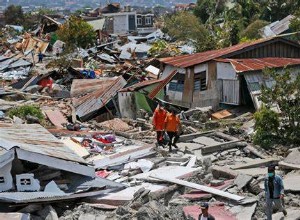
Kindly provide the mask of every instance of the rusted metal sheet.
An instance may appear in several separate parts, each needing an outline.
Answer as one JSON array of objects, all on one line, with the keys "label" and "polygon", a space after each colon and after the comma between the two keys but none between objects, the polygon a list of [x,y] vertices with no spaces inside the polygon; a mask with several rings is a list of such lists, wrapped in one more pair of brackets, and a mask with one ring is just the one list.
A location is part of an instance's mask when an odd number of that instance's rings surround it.
[{"label": "rusted metal sheet", "polygon": [[237,73],[241,73],[245,72],[262,70],[266,68],[278,68],[282,67],[300,65],[300,59],[286,58],[275,58],[269,57],[271,58],[267,58],[247,59],[217,59],[217,61],[222,62],[226,62],[231,63],[233,67]]},{"label": "rusted metal sheet", "polygon": [[49,132],[45,128],[38,124],[10,124],[0,123],[0,146],[8,150],[16,146],[23,150],[48,156],[65,160],[77,162],[82,163],[86,162],[74,152],[71,150]]},{"label": "rusted metal sheet", "polygon": [[62,125],[68,123],[68,122],[61,112],[60,111],[56,109],[57,110],[44,110],[44,112],[47,116],[53,125],[54,124],[57,128],[61,128],[65,127]]},{"label": "rusted metal sheet", "polygon": [[137,91],[137,90],[147,86],[162,82],[162,80],[158,80],[157,79],[153,80],[149,80],[143,81],[139,83],[137,83],[129,87],[127,87],[119,91],[120,92],[124,92]]},{"label": "rusted metal sheet", "polygon": [[153,89],[149,94],[148,96],[150,99],[154,99],[155,97],[160,91],[162,89],[169,83],[176,74],[178,72],[175,70],[169,74],[165,79],[160,82],[158,86]]},{"label": "rusted metal sheet", "polygon": [[76,110],[76,114],[81,118],[89,115],[95,112],[105,106],[117,93],[117,92],[125,86],[127,82],[126,81],[122,76],[119,76],[111,85],[111,86],[106,89],[102,89],[102,88],[91,93],[76,100],[76,103],[73,102],[74,106]]},{"label": "rusted metal sheet", "polygon": [[184,55],[180,56],[163,58],[159,59],[160,61],[161,62],[172,66],[184,68],[189,67],[206,62],[207,62],[214,59],[221,58],[227,58],[235,55],[238,53],[249,51],[255,47],[260,47],[268,43],[269,44],[273,43],[282,42],[288,45],[292,45],[295,48],[299,48],[300,45],[294,42],[278,37],[272,37],[274,38],[260,39],[255,41],[242,43],[229,47],[221,49],[208,51],[189,55]]},{"label": "rusted metal sheet", "polygon": [[106,90],[115,80],[114,78],[108,78],[106,79],[74,79],[72,83],[71,90],[71,95],[72,99],[74,97],[82,96],[100,89]]}]

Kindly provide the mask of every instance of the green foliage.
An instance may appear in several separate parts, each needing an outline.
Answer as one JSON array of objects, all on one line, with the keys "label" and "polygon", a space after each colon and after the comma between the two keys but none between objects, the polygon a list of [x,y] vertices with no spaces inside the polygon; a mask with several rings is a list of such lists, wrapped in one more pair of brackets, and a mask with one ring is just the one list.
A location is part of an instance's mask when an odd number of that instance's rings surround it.
[{"label": "green foliage", "polygon": [[66,23],[61,26],[57,32],[58,39],[66,43],[68,47],[74,47],[72,48],[79,47],[86,48],[90,45],[94,43],[96,38],[96,34],[93,29],[91,25],[90,25],[81,18],[73,16],[71,16],[69,20]]},{"label": "green foliage", "polygon": [[191,41],[195,42],[195,45],[198,51],[203,51],[211,48],[215,44],[211,44],[212,40],[208,31],[203,24],[201,24],[197,17],[191,13],[190,12],[182,11],[184,12],[179,12],[175,14],[165,17],[164,22],[164,31],[177,40],[187,41]]},{"label": "green foliage", "polygon": [[12,116],[20,117],[18,118],[26,119],[27,114],[28,115],[36,117],[43,121],[44,117],[44,116],[41,110],[38,106],[29,105],[25,105],[23,106],[17,107],[10,110],[9,109],[8,116],[12,118],[14,117]]},{"label": "green foliage", "polygon": [[253,138],[254,144],[257,144],[265,148],[267,148],[271,146],[278,141],[277,139],[278,135],[279,125],[279,117],[278,113],[275,112],[269,108],[265,106],[264,105],[261,109],[254,114],[255,122],[255,130],[256,130],[255,134]]},{"label": "green foliage", "polygon": [[249,24],[247,28],[241,32],[241,38],[246,38],[252,40],[258,39],[261,38],[260,31],[260,29],[267,25],[268,25],[269,22],[261,20],[255,20],[255,21],[250,24]]},{"label": "green foliage", "polygon": [[6,24],[13,25],[23,25],[24,19],[24,14],[21,6],[11,5],[7,7],[4,12],[4,19]]},{"label": "green foliage", "polygon": [[262,91],[261,100],[269,107],[277,104],[281,112],[280,125],[280,137],[288,143],[300,144],[300,73],[292,74],[290,70],[286,70],[282,72],[274,71],[276,70],[267,70],[265,73],[265,77],[270,77],[275,81],[275,85],[270,88],[266,86],[262,86]]},{"label": "green foliage", "polygon": [[175,46],[171,45],[165,41],[163,40],[158,40],[153,43],[149,51],[149,55],[155,57],[163,57],[174,56],[180,54],[180,51]]}]

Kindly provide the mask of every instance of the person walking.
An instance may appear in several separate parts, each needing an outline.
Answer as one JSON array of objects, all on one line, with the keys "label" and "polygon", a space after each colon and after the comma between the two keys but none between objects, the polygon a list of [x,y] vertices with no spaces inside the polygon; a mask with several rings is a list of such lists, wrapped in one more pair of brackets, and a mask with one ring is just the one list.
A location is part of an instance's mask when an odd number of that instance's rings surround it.
[{"label": "person walking", "polygon": [[176,144],[179,139],[179,138],[180,120],[178,116],[176,115],[175,110],[171,110],[171,113],[168,113],[165,119],[165,130],[167,133],[170,139],[168,144],[170,153],[172,150],[172,146],[174,146],[176,148],[178,148]]},{"label": "person walking", "polygon": [[39,51],[38,56],[38,63],[42,63],[44,55],[43,54],[41,51]]},{"label": "person walking", "polygon": [[198,220],[215,220],[214,215],[213,217],[210,213],[209,215],[208,208],[209,210],[209,204],[206,202],[205,202],[201,204],[200,208],[202,213],[199,215]]},{"label": "person walking", "polygon": [[265,190],[266,202],[266,210],[267,220],[272,220],[273,208],[273,207],[280,212],[284,212],[283,213],[285,217],[287,215],[287,211],[284,207],[284,200],[283,202],[284,196],[284,188],[283,181],[281,177],[281,176],[275,174],[275,166],[269,166],[268,169],[268,174],[265,179],[264,186]]},{"label": "person walking", "polygon": [[162,103],[161,102],[155,110],[153,116],[153,126],[156,132],[157,138],[157,146],[161,146],[163,141],[164,129],[165,125],[165,120],[167,113]]}]

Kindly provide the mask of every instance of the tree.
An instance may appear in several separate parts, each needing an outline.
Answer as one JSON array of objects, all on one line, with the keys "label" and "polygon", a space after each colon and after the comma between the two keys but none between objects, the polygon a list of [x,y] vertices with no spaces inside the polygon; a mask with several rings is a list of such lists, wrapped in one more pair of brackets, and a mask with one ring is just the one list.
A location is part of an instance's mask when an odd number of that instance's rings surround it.
[{"label": "tree", "polygon": [[59,39],[64,42],[65,42],[67,47],[75,48],[78,47],[86,48],[95,42],[96,36],[96,34],[93,29],[91,25],[90,25],[82,19],[71,15],[70,19],[57,30],[57,34],[58,38]]},{"label": "tree", "polygon": [[179,12],[175,14],[165,17],[164,22],[164,31],[172,37],[176,39],[176,40],[187,41],[192,41],[194,42],[196,47],[198,47],[199,43],[203,45],[207,43],[207,38],[209,38],[209,33],[205,26],[201,24],[197,17],[189,12],[183,11],[184,12]]},{"label": "tree", "polygon": [[[268,77],[274,81],[274,85],[270,87],[262,86],[260,99],[264,104],[266,109],[270,109],[277,104],[280,110],[280,116],[278,126],[278,131],[276,135],[283,143],[292,144],[300,144],[300,73],[292,74],[290,70],[284,70],[283,72],[272,70],[268,70],[264,72],[264,78],[268,78]],[[268,120],[269,114],[263,114],[263,123],[266,127],[271,120]],[[274,129],[267,128],[263,130],[257,130],[259,136],[263,132],[267,132]],[[258,122],[256,120],[256,125]]]},{"label": "tree", "polygon": [[253,40],[261,38],[260,29],[268,25],[268,23],[267,21],[259,20],[255,20],[255,21],[250,24],[249,24],[247,28],[241,32],[241,38],[245,38],[251,40]]},{"label": "tree", "polygon": [[24,14],[21,6],[19,6],[11,5],[7,7],[4,12],[4,19],[6,24],[13,25],[22,25],[24,21]]}]

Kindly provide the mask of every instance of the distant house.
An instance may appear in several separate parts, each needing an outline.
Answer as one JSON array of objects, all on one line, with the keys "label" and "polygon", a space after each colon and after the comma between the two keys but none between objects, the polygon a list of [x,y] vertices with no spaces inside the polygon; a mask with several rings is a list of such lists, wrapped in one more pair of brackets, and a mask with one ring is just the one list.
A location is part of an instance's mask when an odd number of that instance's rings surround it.
[{"label": "distant house", "polygon": [[260,29],[261,35],[264,38],[273,37],[278,35],[287,33],[290,31],[289,26],[292,19],[295,18],[293,15],[289,15],[283,19],[279,21],[276,21]]},{"label": "distant house", "polygon": [[120,12],[116,13],[107,13],[102,15],[107,18],[107,30],[109,33],[116,34],[125,34],[136,31],[136,12]]},{"label": "distant house", "polygon": [[255,79],[261,81],[262,77],[261,71],[266,67],[271,67],[282,68],[287,65],[292,65],[296,68],[300,63],[300,44],[277,36],[273,38],[265,39],[240,44],[226,48],[188,55],[164,58],[159,59],[160,63],[161,74],[160,79],[171,78],[166,85],[165,90],[168,100],[176,104],[187,107],[200,107],[211,106],[216,110],[220,104],[233,105],[251,104],[258,107],[254,100],[250,79],[253,75],[253,71],[260,72],[260,77]]},{"label": "distant house", "polygon": [[142,14],[144,13],[141,13],[137,14],[137,30],[140,35],[145,35],[151,33],[155,31],[154,24],[154,14],[150,13]]}]

